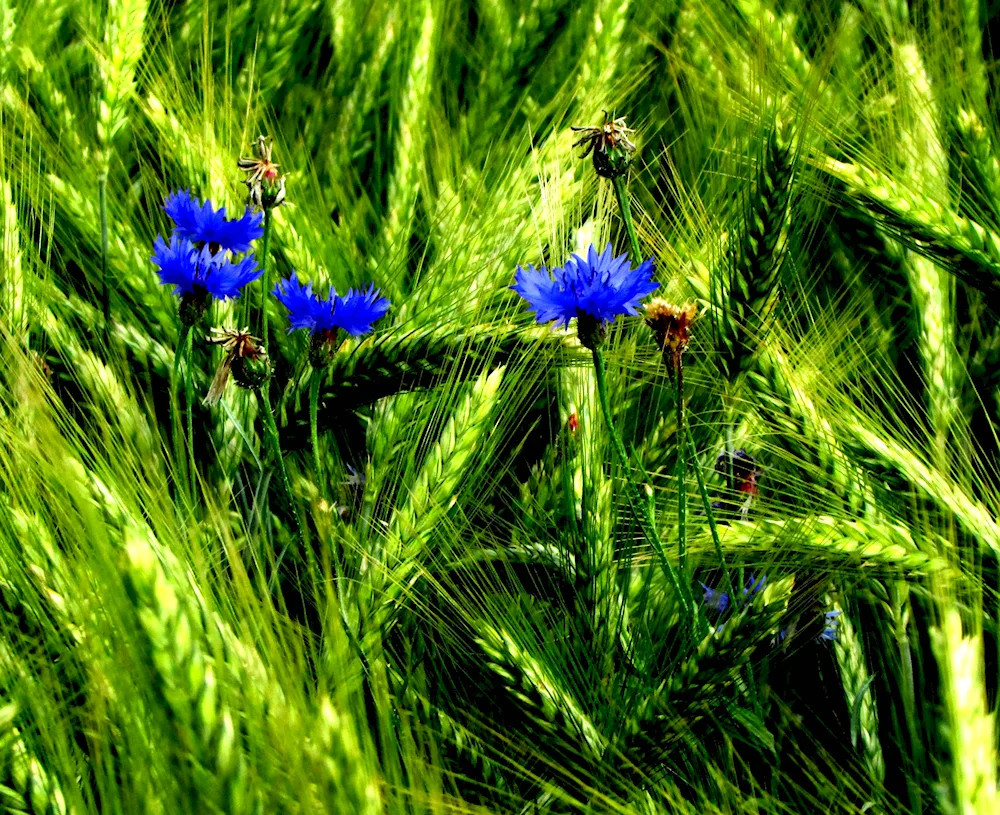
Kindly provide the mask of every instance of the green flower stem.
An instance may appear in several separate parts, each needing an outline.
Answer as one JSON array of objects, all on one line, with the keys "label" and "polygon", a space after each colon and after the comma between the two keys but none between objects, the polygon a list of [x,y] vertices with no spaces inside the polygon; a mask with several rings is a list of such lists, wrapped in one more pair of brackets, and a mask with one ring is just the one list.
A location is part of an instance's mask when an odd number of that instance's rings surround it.
[{"label": "green flower stem", "polygon": [[263,245],[259,260],[262,271],[262,283],[260,325],[260,338],[265,347],[269,347],[268,334],[267,300],[270,289],[270,267],[269,262],[270,242],[272,226],[272,211],[267,207],[264,211],[264,222]]},{"label": "green flower stem", "polygon": [[[187,484],[189,493],[193,495],[194,470],[193,449],[193,424],[191,416],[191,366],[191,354],[187,352],[192,339],[191,325],[182,325],[176,348],[170,384],[170,397],[173,431],[175,467],[184,468],[184,480]],[[188,357],[188,364],[185,374],[185,402],[187,417],[186,451],[182,420],[179,407],[178,390],[180,382],[180,365],[186,353]]]},{"label": "green flower stem", "polygon": [[613,183],[621,214],[629,237],[632,260],[633,264],[641,263],[641,250],[631,214],[625,175],[615,176]]},{"label": "green flower stem", "polygon": [[686,549],[686,512],[687,506],[686,463],[687,459],[686,440],[687,435],[684,420],[683,375],[683,366],[678,357],[675,364],[676,396],[677,461],[678,507],[678,553],[679,569],[682,575],[686,575],[687,554]]},{"label": "green flower stem", "polygon": [[[266,393],[262,386],[254,389],[263,416],[266,443],[272,456],[276,461],[285,498],[292,516],[298,541],[303,552],[309,552],[304,545],[301,527],[293,498],[289,479],[281,451],[279,434],[273,411]],[[275,565],[275,574],[277,574],[283,552],[279,556]]]},{"label": "green flower stem", "polygon": [[194,390],[193,379],[193,346],[194,334],[189,329],[185,350],[187,365],[185,371],[185,398],[186,420],[186,437],[188,454],[189,488],[193,503],[196,492],[196,468],[193,435],[193,394]]},{"label": "green flower stem", "polygon": [[687,440],[690,454],[704,510],[707,518],[712,539],[722,570],[724,587],[730,598],[736,598],[729,570],[724,556],[718,531],[706,486],[697,457],[693,439],[689,434]]},{"label": "green flower stem", "polygon": [[108,249],[109,243],[107,209],[107,172],[101,172],[98,181],[99,207],[101,242],[101,270],[102,286],[103,324],[104,339],[106,344],[110,342],[110,289],[108,275]]},{"label": "green flower stem", "polygon": [[316,480],[319,485],[326,485],[323,476],[323,470],[319,447],[318,422],[318,412],[319,394],[322,375],[322,371],[314,367],[311,373],[309,397],[309,414],[311,441]]},{"label": "green flower stem", "polygon": [[645,528],[644,531],[659,558],[664,573],[676,594],[681,600],[688,614],[692,614],[692,601],[690,591],[685,589],[667,560],[665,552],[649,508],[639,495],[639,491],[631,476],[630,462],[623,444],[615,428],[608,398],[604,361],[599,348],[594,347],[592,353],[599,398],[606,423],[622,468],[626,476],[630,503]]}]

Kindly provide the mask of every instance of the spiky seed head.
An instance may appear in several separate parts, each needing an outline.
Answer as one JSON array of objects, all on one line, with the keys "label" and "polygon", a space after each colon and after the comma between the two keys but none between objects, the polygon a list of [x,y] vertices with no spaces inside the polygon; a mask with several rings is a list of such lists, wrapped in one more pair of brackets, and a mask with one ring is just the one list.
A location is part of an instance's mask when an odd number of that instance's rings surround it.
[{"label": "spiky seed head", "polygon": [[266,351],[260,344],[261,340],[249,334],[249,328],[237,329],[213,329],[208,341],[223,347],[224,355],[205,400],[205,404],[213,404],[220,399],[230,375],[239,386],[248,389],[257,389],[266,381],[270,374],[270,367]]},{"label": "spiky seed head", "polygon": [[583,135],[574,143],[574,147],[584,146],[585,150],[580,157],[585,158],[591,153],[595,170],[599,177],[613,179],[626,173],[630,165],[632,156],[637,148],[628,136],[635,131],[626,125],[624,117],[612,118],[604,110],[604,123],[600,126],[571,127],[570,129]]},{"label": "spiky seed head", "polygon": [[654,298],[645,306],[645,321],[653,332],[655,340],[672,376],[682,364],[682,356],[689,346],[690,338],[690,328],[697,315],[697,304],[689,303],[682,306],[675,305],[661,298]]}]

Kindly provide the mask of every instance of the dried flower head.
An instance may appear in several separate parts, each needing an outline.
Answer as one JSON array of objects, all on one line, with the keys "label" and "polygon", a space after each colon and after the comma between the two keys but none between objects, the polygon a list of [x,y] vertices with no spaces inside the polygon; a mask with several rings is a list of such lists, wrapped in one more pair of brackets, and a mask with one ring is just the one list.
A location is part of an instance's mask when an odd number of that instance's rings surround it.
[{"label": "dried flower head", "polygon": [[677,306],[661,298],[654,298],[645,307],[646,323],[653,331],[655,340],[668,366],[668,371],[673,375],[680,366],[683,353],[687,350],[690,340],[690,327],[697,315],[697,305],[693,303]]},{"label": "dried flower head", "polygon": [[224,352],[224,357],[214,377],[203,404],[211,405],[217,403],[223,394],[231,373],[238,385],[249,389],[260,387],[270,374],[266,351],[260,344],[261,340],[250,335],[249,328],[239,329],[223,329],[213,328],[207,341],[221,346]]},{"label": "dried flower head", "polygon": [[624,117],[610,118],[604,110],[604,123],[600,126],[570,127],[574,131],[583,135],[574,143],[573,147],[586,146],[580,158],[585,158],[592,153],[595,170],[599,176],[612,179],[626,172],[631,161],[631,154],[635,152],[636,146],[628,136],[635,131],[626,126]]},{"label": "dried flower head", "polygon": [[248,200],[251,205],[261,210],[275,208],[285,201],[285,179],[278,164],[273,161],[271,139],[260,134],[254,144],[254,157],[238,159],[238,168],[248,174],[244,182],[248,188]]}]

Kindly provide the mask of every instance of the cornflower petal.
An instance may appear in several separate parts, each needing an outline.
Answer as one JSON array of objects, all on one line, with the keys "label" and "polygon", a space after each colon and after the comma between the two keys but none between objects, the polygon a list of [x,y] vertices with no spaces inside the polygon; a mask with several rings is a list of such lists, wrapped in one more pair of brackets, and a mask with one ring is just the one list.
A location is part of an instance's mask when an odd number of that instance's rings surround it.
[{"label": "cornflower petal", "polygon": [[263,235],[262,213],[254,213],[248,208],[240,219],[227,220],[225,206],[215,210],[209,200],[202,203],[188,191],[176,191],[165,198],[164,209],[176,225],[176,233],[194,243],[216,244],[223,249],[236,253],[249,251],[252,242]]},{"label": "cornflower petal", "polygon": [[619,314],[636,315],[641,299],[658,288],[659,284],[652,280],[653,262],[648,259],[633,270],[625,254],[615,259],[610,242],[600,254],[592,244],[588,249],[585,258],[574,253],[562,268],[554,269],[551,278],[543,266],[539,271],[530,265],[526,268],[518,267],[515,276],[515,283],[511,288],[527,300],[539,323],[554,321],[568,325],[569,320],[584,313],[603,323],[614,321]]},{"label": "cornflower petal", "polygon": [[390,305],[388,299],[380,296],[380,291],[375,288],[373,283],[365,290],[349,290],[343,298],[337,297],[334,291],[330,293],[334,303],[333,323],[351,336],[359,336],[369,332],[373,323],[386,313]]},{"label": "cornflower petal", "polygon": [[239,261],[234,263],[220,252],[206,265],[205,278],[205,286],[214,297],[221,300],[237,298],[242,288],[249,283],[261,277],[263,270],[258,267],[253,254],[248,254]]},{"label": "cornflower petal", "polygon": [[307,329],[312,333],[328,332],[338,328],[353,336],[359,336],[370,331],[373,323],[385,314],[390,304],[371,283],[366,290],[350,290],[341,298],[331,286],[327,300],[321,299],[313,292],[311,283],[303,285],[294,272],[291,277],[280,281],[272,292],[289,312],[290,330]]},{"label": "cornflower petal", "polygon": [[154,252],[151,258],[152,262],[158,267],[161,284],[174,286],[174,294],[181,296],[192,292],[194,285],[198,284],[198,266],[196,260],[197,252],[191,242],[174,233],[168,245],[161,236],[157,236],[154,243]]}]

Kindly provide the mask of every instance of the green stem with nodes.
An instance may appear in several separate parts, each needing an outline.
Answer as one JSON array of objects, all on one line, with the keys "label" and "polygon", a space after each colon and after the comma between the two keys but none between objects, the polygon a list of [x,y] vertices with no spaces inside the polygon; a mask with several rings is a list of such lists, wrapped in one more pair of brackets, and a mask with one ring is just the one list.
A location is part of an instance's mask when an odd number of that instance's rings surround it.
[{"label": "green stem with nodes", "polygon": [[599,398],[607,427],[629,487],[628,493],[630,502],[644,528],[645,533],[659,558],[663,572],[677,595],[681,600],[688,614],[692,614],[692,601],[690,593],[678,579],[674,569],[670,566],[648,505],[642,500],[637,487],[632,478],[629,459],[623,444],[615,428],[608,398],[604,361],[599,348],[593,347],[592,354]]},{"label": "green stem with nodes", "polygon": [[634,264],[641,262],[641,250],[631,214],[625,175],[615,176],[613,183],[621,214],[629,237],[632,260]]},{"label": "green stem with nodes", "polygon": [[110,341],[110,288],[108,274],[108,248],[109,244],[107,210],[107,172],[102,172],[98,179],[99,206],[101,245],[101,268],[102,288],[103,324],[104,340],[107,345]]},{"label": "green stem with nodes", "polygon": [[268,340],[267,300],[270,289],[270,270],[268,262],[269,258],[271,230],[272,226],[272,210],[268,207],[264,212],[264,222],[263,245],[259,261],[262,271],[262,285],[260,323],[260,338],[265,347],[270,347]]}]

